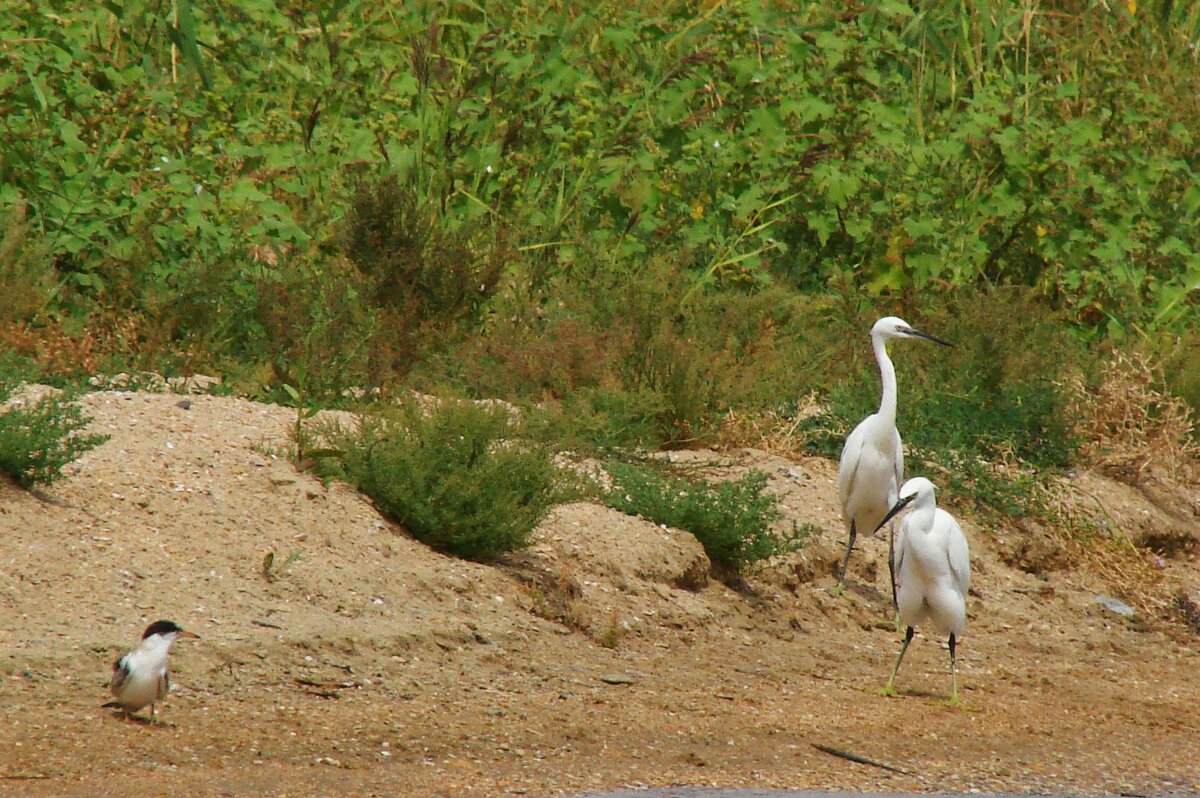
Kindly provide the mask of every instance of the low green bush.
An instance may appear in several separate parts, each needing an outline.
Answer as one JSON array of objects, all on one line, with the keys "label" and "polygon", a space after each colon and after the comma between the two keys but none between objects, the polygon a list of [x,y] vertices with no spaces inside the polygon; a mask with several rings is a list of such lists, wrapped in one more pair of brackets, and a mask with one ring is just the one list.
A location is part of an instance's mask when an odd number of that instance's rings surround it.
[{"label": "low green bush", "polygon": [[[63,467],[106,441],[108,436],[83,433],[90,420],[67,394],[47,395],[32,404],[11,407],[5,411],[0,410],[0,471],[24,488],[50,484],[61,477]],[[0,384],[0,396],[7,398],[9,390]]]},{"label": "low green bush", "polygon": [[8,351],[0,351],[0,403],[6,401],[13,391],[23,383],[41,380],[44,376],[33,358]]},{"label": "low green bush", "polygon": [[751,566],[802,547],[808,536],[807,528],[793,526],[788,532],[780,534],[772,530],[771,526],[782,518],[775,497],[765,492],[767,475],[759,471],[751,471],[739,479],[712,484],[665,475],[651,468],[613,460],[605,467],[614,485],[603,497],[608,505],[627,514],[638,515],[653,522],[689,531],[701,542],[713,565],[738,576]]},{"label": "low green bush", "polygon": [[524,437],[521,422],[504,406],[455,401],[425,402],[412,399],[401,404],[393,418],[365,418],[357,430],[337,429],[325,435],[340,453],[341,476],[369,496],[383,513],[401,523],[415,538],[439,550],[472,560],[487,561],[527,546],[533,530],[563,495],[564,481],[553,461],[551,449]]}]

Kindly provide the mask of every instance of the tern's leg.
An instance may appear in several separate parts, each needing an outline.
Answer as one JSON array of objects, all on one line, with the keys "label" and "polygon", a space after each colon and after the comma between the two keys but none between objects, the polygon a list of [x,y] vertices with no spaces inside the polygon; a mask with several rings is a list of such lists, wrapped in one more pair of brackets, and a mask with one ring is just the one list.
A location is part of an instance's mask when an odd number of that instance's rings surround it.
[{"label": "tern's leg", "polygon": [[856,537],[856,524],[852,518],[849,536],[846,552],[841,566],[839,579],[836,587],[841,588],[844,582],[849,559]]},{"label": "tern's leg", "polygon": [[910,643],[914,635],[914,627],[909,626],[906,631],[904,640],[901,648],[888,681],[881,692],[885,695],[895,695],[894,681],[906,650]]},{"label": "tern's leg", "polygon": [[153,725],[156,721],[156,711],[155,704],[151,702],[150,707],[150,724]]}]

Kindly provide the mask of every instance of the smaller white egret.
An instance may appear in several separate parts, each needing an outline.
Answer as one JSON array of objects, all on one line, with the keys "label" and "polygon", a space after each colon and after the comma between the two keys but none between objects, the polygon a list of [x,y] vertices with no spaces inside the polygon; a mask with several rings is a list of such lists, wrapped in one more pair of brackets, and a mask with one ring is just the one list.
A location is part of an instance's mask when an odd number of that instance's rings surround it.
[{"label": "smaller white egret", "polygon": [[909,505],[913,508],[902,523],[895,543],[893,568],[895,576],[899,617],[906,630],[904,641],[883,694],[894,695],[894,681],[906,650],[913,637],[915,625],[930,621],[940,634],[947,635],[951,662],[951,704],[958,704],[956,668],[956,641],[964,632],[966,617],[966,599],[970,582],[969,546],[962,529],[952,515],[936,506],[934,485],[927,478],[917,477],[907,481],[900,490],[899,499],[880,523],[880,528]]},{"label": "smaller white egret", "polygon": [[[903,447],[896,424],[897,406],[897,384],[895,368],[887,352],[886,341],[893,339],[923,339],[945,346],[953,346],[949,342],[915,329],[902,319],[890,316],[879,319],[871,329],[872,346],[880,371],[882,389],[879,410],[862,420],[847,438],[839,461],[838,486],[843,519],[848,535],[848,541],[837,584],[840,589],[844,581],[850,555],[858,534],[871,535],[882,525],[880,521],[896,501],[897,493],[903,477]],[[893,600],[895,595],[893,574]]]},{"label": "smaller white egret", "polygon": [[171,645],[180,637],[199,638],[195,633],[185,631],[172,621],[160,620],[147,627],[138,646],[117,660],[113,668],[110,689],[116,700],[102,706],[121,708],[127,716],[149,705],[152,724],[155,717],[155,703],[165,698],[169,691],[168,656]]}]

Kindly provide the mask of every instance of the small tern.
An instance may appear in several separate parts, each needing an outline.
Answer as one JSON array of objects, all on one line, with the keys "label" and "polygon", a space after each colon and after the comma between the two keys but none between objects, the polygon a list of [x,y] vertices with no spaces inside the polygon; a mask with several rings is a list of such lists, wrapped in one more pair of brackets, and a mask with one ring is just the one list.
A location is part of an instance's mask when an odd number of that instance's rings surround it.
[{"label": "small tern", "polygon": [[165,698],[169,690],[168,661],[169,648],[180,637],[200,639],[197,634],[183,630],[174,621],[160,620],[147,627],[138,646],[117,660],[114,665],[110,688],[115,700],[102,705],[108,707],[120,708],[127,716],[149,705],[151,723],[155,721],[155,703]]}]

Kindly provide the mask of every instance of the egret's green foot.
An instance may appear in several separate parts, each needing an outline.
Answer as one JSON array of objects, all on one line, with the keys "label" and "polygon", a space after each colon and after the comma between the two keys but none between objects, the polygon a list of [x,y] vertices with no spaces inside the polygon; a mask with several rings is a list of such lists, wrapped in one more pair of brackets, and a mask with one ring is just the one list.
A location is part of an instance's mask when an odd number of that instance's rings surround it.
[{"label": "egret's green foot", "polygon": [[900,695],[891,682],[890,682],[879,690],[879,695],[886,697],[897,697]]},{"label": "egret's green foot", "polygon": [[845,590],[844,584],[840,583],[830,589],[830,594],[836,596],[840,596],[844,594]]},{"label": "egret's green foot", "polygon": [[899,633],[903,632],[904,628],[902,623],[898,612],[896,612],[893,617],[896,632]]},{"label": "egret's green foot", "polygon": [[967,709],[956,694],[938,703],[944,706],[953,709]]}]

